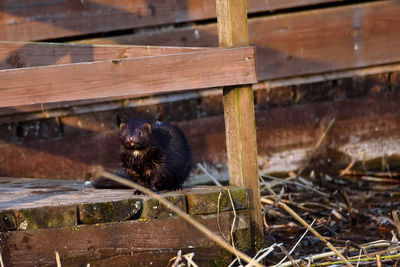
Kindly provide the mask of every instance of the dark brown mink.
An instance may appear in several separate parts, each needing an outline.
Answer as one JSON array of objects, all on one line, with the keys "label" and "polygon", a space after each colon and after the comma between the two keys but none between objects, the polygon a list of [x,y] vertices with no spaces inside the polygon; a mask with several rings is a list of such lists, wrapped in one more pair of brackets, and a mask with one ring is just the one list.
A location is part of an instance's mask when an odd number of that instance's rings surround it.
[{"label": "dark brown mink", "polygon": [[[120,160],[125,172],[116,173],[129,180],[131,180],[156,192],[164,190],[173,190],[180,189],[183,183],[187,178],[190,172],[192,165],[192,158],[190,149],[184,136],[181,130],[175,126],[165,122],[159,122],[151,124],[144,120],[134,118],[125,123],[120,123]],[[93,182],[94,187],[99,188],[126,188],[126,187],[103,178],[99,178]]]}]

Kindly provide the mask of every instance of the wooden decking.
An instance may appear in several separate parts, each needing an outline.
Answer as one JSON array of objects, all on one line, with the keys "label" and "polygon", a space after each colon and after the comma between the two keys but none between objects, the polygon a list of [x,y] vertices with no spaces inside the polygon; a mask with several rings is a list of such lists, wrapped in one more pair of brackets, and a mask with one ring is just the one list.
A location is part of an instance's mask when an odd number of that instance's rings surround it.
[{"label": "wooden decking", "polygon": [[[80,266],[89,263],[93,266],[107,266],[111,263],[116,264],[128,263],[132,266],[145,265],[166,266],[170,258],[174,257],[180,249],[184,253],[195,252],[195,262],[206,265],[212,261],[226,260],[226,254],[193,227],[173,214],[154,199],[140,195],[135,195],[133,190],[97,190],[81,181],[37,179],[0,178],[0,250],[5,266],[55,266],[55,250],[60,254],[62,266]],[[231,193],[237,215],[234,236],[236,246],[244,250],[250,247],[250,239],[247,189],[237,187],[227,187],[201,186],[180,191],[163,193],[162,195],[177,206],[184,210],[215,233],[230,239],[231,226],[234,219],[231,202],[227,190]]]}]

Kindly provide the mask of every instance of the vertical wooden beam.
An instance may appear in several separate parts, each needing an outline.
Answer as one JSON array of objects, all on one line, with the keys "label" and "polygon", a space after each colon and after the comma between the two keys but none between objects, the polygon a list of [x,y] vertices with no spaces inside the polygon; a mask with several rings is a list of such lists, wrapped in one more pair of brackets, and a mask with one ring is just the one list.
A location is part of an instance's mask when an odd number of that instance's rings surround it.
[{"label": "vertical wooden beam", "polygon": [[[252,225],[252,234],[256,248],[264,245],[263,225],[261,211],[260,193],[257,160],[257,150],[253,91],[251,85],[239,86],[225,87],[223,90],[223,98],[227,149],[230,185],[245,186],[249,188],[250,202],[250,213]],[[218,24],[219,47],[230,47],[249,46],[249,41],[246,4],[246,0],[216,0],[216,8]]]}]

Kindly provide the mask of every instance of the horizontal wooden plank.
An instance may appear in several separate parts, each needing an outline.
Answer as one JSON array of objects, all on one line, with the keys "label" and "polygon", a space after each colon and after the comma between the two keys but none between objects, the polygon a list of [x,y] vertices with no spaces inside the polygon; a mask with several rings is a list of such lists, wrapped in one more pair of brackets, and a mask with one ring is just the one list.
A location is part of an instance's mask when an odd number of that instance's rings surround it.
[{"label": "horizontal wooden plank", "polygon": [[[382,157],[384,152],[388,155],[400,155],[400,108],[400,77],[398,83],[385,87],[397,88],[397,93],[388,93],[389,89],[383,88],[381,80],[357,77],[312,85],[307,91],[307,86],[291,86],[287,88],[277,88],[256,92],[257,109],[256,116],[258,143],[258,151],[260,158],[260,168],[267,172],[285,172],[299,170],[308,158],[323,130],[331,118],[337,118],[326,141],[333,148],[329,152],[340,150],[333,158],[326,157],[327,163],[336,166],[343,164],[346,168],[350,161],[366,151],[365,160],[369,160]],[[118,168],[120,163],[118,159],[118,130],[68,137],[29,141],[20,138],[13,142],[0,141],[0,173],[20,177],[52,177],[59,179],[86,179],[92,175],[92,170],[95,165],[101,165],[110,168]],[[224,118],[221,111],[210,117],[192,118],[176,124],[183,130],[192,150],[194,162],[208,162],[222,171],[226,163],[226,156]],[[220,174],[212,173],[218,178]]]},{"label": "horizontal wooden plank", "polygon": [[[180,250],[184,253],[195,252],[194,261],[206,267],[211,260],[220,259],[222,250],[192,226],[180,218],[168,218],[153,220],[139,220],[86,226],[86,225],[71,227],[34,230],[4,232],[0,233],[0,252],[5,266],[55,266],[54,252],[57,251],[60,255],[62,266],[85,266],[89,263],[94,266],[167,266],[170,259]],[[230,239],[230,230],[234,216],[231,211],[218,215],[219,225],[216,215],[202,216],[194,216],[195,219],[219,236],[225,235]],[[248,211],[239,211],[235,231],[237,233],[236,246],[242,249],[249,248],[250,241],[248,232],[249,228]],[[208,249],[208,253],[197,254],[197,250],[201,250]]]},{"label": "horizontal wooden plank", "polygon": [[[259,80],[266,80],[303,75],[341,70],[357,67],[365,67],[399,61],[398,54],[395,48],[399,38],[398,27],[399,23],[390,23],[390,20],[397,21],[398,3],[383,2],[304,12],[298,14],[274,16],[273,20],[268,18],[254,18],[249,20],[252,43],[257,45],[257,72]],[[96,42],[107,43],[166,45],[207,46],[217,46],[216,25],[212,25],[182,29],[158,33],[128,35],[120,38],[96,39]],[[304,37],[299,43],[300,36],[296,34],[294,27],[301,23],[308,24],[307,33],[303,36],[318,36],[318,43]],[[354,49],[355,40],[351,37],[353,30],[353,13],[355,21],[363,21],[357,31],[362,37],[359,41],[359,54]],[[37,110],[41,111],[43,107],[39,105],[35,107],[23,107],[4,110],[3,114],[10,114]],[[44,105],[45,110],[52,108],[60,108],[70,103]],[[333,19],[334,25],[321,21],[337,17],[337,14],[342,20],[341,24],[339,19]],[[331,50],[338,51],[344,56],[332,56]],[[43,117],[50,116],[46,111],[40,115]],[[318,19],[322,23],[314,24],[314,19]],[[330,32],[331,34],[319,34],[319,32]],[[14,58],[14,65],[20,62]],[[2,62],[6,61],[11,57],[5,57]],[[66,56],[62,59],[68,60],[70,56]],[[346,38],[354,41],[345,42]],[[77,104],[87,103],[86,100]],[[387,47],[386,44],[394,44]],[[273,50],[268,47],[275,47]]]},{"label": "horizontal wooden plank", "polygon": [[[268,80],[287,77],[320,73],[399,62],[400,56],[397,49],[400,45],[400,3],[396,1],[380,1],[376,2],[322,9],[295,13],[249,19],[249,31],[251,44],[257,46],[257,74],[259,80]],[[162,32],[147,34],[139,34],[86,41],[90,43],[109,43],[155,45],[200,46],[218,46],[216,23],[207,25],[177,29],[166,32]]]},{"label": "horizontal wooden plank", "polygon": [[[177,47],[155,46],[113,45],[98,45],[76,44],[52,43],[28,42],[16,42],[0,41],[0,70],[5,69],[56,65],[73,63],[98,61],[139,57],[163,55],[191,52],[204,51],[214,48],[198,47]],[[105,99],[94,99],[73,101],[74,103],[65,102],[49,103],[45,105],[38,104],[25,106],[0,108],[0,116],[12,114],[36,111],[40,111],[57,108],[66,108],[75,105],[79,105],[103,102],[105,101],[120,100],[121,97],[109,97]]]},{"label": "horizontal wooden plank", "polygon": [[[47,208],[51,207],[70,206],[86,203],[100,203],[127,200],[133,198],[133,190],[97,190],[87,185],[82,181],[60,180],[43,179],[21,178],[14,178],[0,177],[0,184],[2,185],[0,189],[0,211],[9,210],[17,211],[22,210]],[[135,206],[136,202],[131,204]]]},{"label": "horizontal wooden plank", "polygon": [[[123,97],[116,97],[114,100],[110,98],[51,103],[40,105],[41,104],[13,107],[6,107],[0,108],[0,125],[8,123],[29,121],[41,119],[62,117],[89,113],[96,114],[99,112],[115,110],[122,108],[131,107],[137,109],[146,106],[146,111],[151,104],[155,109],[157,104],[164,104],[173,105],[174,102],[195,100],[203,97],[206,102],[210,101],[207,97],[216,96],[222,96],[222,90],[217,88],[173,94],[138,98],[136,97],[128,100],[129,96]],[[285,78],[280,79],[263,81],[253,85],[253,90],[256,91],[268,88],[268,90],[279,87],[287,87],[295,85],[306,85],[312,83],[353,77],[386,73],[391,73],[399,77],[400,64],[389,64],[387,65],[361,68],[318,74],[301,77]],[[98,119],[88,121],[96,125]],[[152,111],[155,117],[157,112]],[[217,105],[212,105],[218,109]],[[284,101],[284,97],[280,100]]]},{"label": "horizontal wooden plank", "polygon": [[[259,72],[265,72],[261,79],[273,79],[283,77],[312,74],[374,65],[391,63],[400,61],[400,54],[396,48],[400,45],[400,3],[395,1],[384,1],[371,3],[319,10],[284,16],[286,15],[257,20],[250,26],[252,38],[252,42],[263,44],[257,48],[261,51],[257,56],[257,60],[262,63]],[[268,65],[263,65],[268,61]]]},{"label": "horizontal wooden plank", "polygon": [[0,107],[73,100],[132,95],[146,95],[165,92],[241,84],[257,83],[255,71],[254,47],[245,47],[244,48],[220,49],[179,54],[95,62],[28,68],[4,70],[0,70]]},{"label": "horizontal wooden plank", "polygon": [[324,4],[338,2],[342,2],[347,0],[290,0],[284,0],[286,1],[278,0],[249,0],[248,2],[247,0],[247,5],[248,13],[258,12],[263,11],[277,11],[275,10],[294,8]]},{"label": "horizontal wooden plank", "polygon": [[[71,0],[59,1],[23,0],[16,2],[12,0],[3,0],[0,19],[0,40],[18,41],[39,40],[86,34],[153,26],[214,18],[216,17],[214,0],[170,0],[166,1],[156,0],[141,0],[137,1],[123,0],[118,1],[106,0],[78,1]],[[248,0],[248,12],[272,11],[279,9],[333,2],[337,2],[341,0],[291,0],[287,1],[275,0]]]},{"label": "horizontal wooden plank", "polygon": [[[196,47],[176,47],[154,46],[112,45],[98,45],[76,44],[54,43],[26,42],[16,42],[0,41],[0,69],[21,68],[64,64],[85,62],[102,61],[107,60],[162,55],[202,51],[208,50],[214,48]],[[64,102],[51,103],[15,107],[0,108],[0,116],[36,111],[40,111],[58,108],[66,108],[75,105],[79,105],[103,102],[105,101],[120,100],[121,97],[109,97],[105,99],[77,100],[72,103]],[[130,97],[126,95],[124,98]]]},{"label": "horizontal wooden plank", "polygon": [[[26,42],[16,42],[0,41],[0,69],[21,68],[64,64],[85,62],[102,61],[107,60],[162,55],[202,51],[213,49],[214,48],[196,47],[177,47],[155,46],[111,45],[98,45],[76,44],[54,43]],[[103,102],[105,101],[120,100],[122,97],[108,97],[105,99],[100,98],[96,99],[72,101],[74,103],[64,102],[51,103],[14,107],[0,108],[0,116],[36,111],[40,111],[58,108],[66,108],[75,105],[79,105]],[[47,116],[44,112],[42,115]],[[124,98],[130,97],[126,95]]]},{"label": "horizontal wooden plank", "polygon": [[191,52],[196,52],[210,49],[211,48],[181,47],[145,46],[107,45],[64,44],[60,43],[17,42],[10,42],[0,41],[0,70],[4,69],[19,68],[54,65],[74,63],[99,61],[149,56],[153,56]]}]

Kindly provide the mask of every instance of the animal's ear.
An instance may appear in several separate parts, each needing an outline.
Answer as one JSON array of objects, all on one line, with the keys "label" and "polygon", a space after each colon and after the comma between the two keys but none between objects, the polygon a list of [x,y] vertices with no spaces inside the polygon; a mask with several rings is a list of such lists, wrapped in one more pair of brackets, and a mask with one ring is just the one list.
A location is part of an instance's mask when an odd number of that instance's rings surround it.
[{"label": "animal's ear", "polygon": [[121,123],[120,126],[120,131],[127,130],[128,129],[128,125],[125,123]]},{"label": "animal's ear", "polygon": [[150,134],[151,134],[151,125],[149,123],[145,123],[143,126],[146,131]]}]

